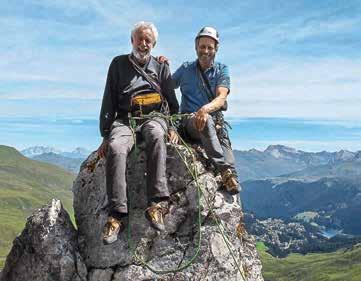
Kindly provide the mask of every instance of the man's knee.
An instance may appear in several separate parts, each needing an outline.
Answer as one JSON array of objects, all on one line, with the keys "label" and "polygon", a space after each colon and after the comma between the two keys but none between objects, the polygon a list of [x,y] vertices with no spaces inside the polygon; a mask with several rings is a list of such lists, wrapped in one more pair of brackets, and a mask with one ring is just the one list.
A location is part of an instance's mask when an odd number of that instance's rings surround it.
[{"label": "man's knee", "polygon": [[158,122],[156,121],[151,121],[150,123],[149,121],[148,127],[146,133],[146,139],[148,139],[152,141],[153,142],[165,142],[166,132],[165,128]]},{"label": "man's knee", "polygon": [[216,135],[216,131],[215,124],[213,120],[212,116],[209,115],[204,128],[202,131],[202,134],[209,137]]},{"label": "man's knee", "polygon": [[109,142],[108,149],[108,153],[110,153],[112,155],[123,154],[127,154],[129,151],[131,147],[130,139],[127,137],[117,137],[119,138],[111,139]]}]

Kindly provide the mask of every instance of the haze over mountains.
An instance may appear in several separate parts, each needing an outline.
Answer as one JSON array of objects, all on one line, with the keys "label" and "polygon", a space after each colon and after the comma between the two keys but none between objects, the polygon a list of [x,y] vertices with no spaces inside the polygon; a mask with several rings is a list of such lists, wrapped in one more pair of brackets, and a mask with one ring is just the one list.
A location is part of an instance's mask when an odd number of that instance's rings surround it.
[{"label": "haze over mountains", "polygon": [[72,151],[68,152],[59,150],[53,147],[45,146],[33,146],[35,147],[30,147],[21,151],[22,154],[27,157],[35,160],[55,165],[60,167],[75,174],[77,174],[79,170],[81,164],[91,152],[84,148],[77,147]]},{"label": "haze over mountains", "polygon": [[69,152],[65,151],[62,151],[56,148],[48,146],[34,146],[20,151],[23,155],[29,158],[33,158],[33,157],[48,153],[52,153],[71,158],[85,158],[92,152],[84,148],[78,147],[74,149],[75,150]]},{"label": "haze over mountains", "polygon": [[[234,150],[237,170],[241,181],[272,178],[284,175],[299,178],[305,177],[309,178],[313,176],[317,178],[329,175],[346,175],[349,171],[346,162],[349,160],[361,162],[361,151],[356,152],[352,152],[345,150],[341,150],[337,152],[329,152],[325,151],[319,152],[307,152],[281,145],[270,145],[263,151],[253,149],[245,151]],[[69,152],[62,151],[53,147],[45,146],[34,146],[20,151],[24,156],[45,162],[54,164],[73,172],[77,172],[81,162],[92,152],[84,148],[79,147]],[[357,171],[351,171],[352,174],[356,172]]]},{"label": "haze over mountains", "polygon": [[270,178],[302,171],[305,169],[303,173],[309,176],[313,175],[318,176],[318,169],[314,170],[315,167],[324,167],[324,169],[339,164],[344,164],[348,161],[355,161],[361,162],[361,151],[356,152],[352,152],[345,150],[341,150],[337,152],[329,152],[325,151],[319,152],[307,152],[281,145],[270,145],[266,150],[262,151],[254,149],[246,151],[241,151],[235,150],[235,157],[237,170],[241,181]]}]

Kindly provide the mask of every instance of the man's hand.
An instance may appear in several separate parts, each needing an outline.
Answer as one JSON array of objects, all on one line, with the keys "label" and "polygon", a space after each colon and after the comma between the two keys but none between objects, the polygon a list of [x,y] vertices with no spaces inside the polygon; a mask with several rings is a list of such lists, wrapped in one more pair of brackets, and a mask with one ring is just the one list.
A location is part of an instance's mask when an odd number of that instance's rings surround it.
[{"label": "man's hand", "polygon": [[195,123],[195,127],[200,131],[202,131],[204,128],[206,124],[207,120],[209,117],[209,115],[207,111],[202,107],[195,113],[194,121]]},{"label": "man's hand", "polygon": [[174,144],[178,144],[179,140],[179,138],[177,132],[173,129],[169,129],[168,132],[168,138],[170,143]]},{"label": "man's hand", "polygon": [[101,158],[106,157],[106,155],[108,148],[108,141],[105,139],[103,139],[103,141],[99,147],[97,151],[99,157]]},{"label": "man's hand", "polygon": [[160,63],[165,63],[169,65],[170,64],[170,60],[166,57],[161,55],[157,57],[157,61]]}]

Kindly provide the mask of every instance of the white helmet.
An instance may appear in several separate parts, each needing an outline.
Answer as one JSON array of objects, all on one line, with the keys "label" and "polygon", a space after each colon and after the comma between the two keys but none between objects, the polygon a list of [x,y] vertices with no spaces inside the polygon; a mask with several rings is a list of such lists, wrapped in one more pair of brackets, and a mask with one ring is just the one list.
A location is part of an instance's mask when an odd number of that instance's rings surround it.
[{"label": "white helmet", "polygon": [[208,26],[204,27],[198,32],[198,33],[195,39],[197,40],[198,39],[201,37],[205,37],[203,36],[209,37],[215,40],[218,45],[219,41],[219,35],[216,29],[212,27],[206,27]]}]

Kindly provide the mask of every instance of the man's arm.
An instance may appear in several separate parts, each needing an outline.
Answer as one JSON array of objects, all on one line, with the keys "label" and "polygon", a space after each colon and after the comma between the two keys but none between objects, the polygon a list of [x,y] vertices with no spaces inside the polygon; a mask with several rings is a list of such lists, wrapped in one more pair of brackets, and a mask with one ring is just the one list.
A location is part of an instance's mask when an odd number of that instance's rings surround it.
[{"label": "man's arm", "polygon": [[175,94],[174,85],[172,79],[172,78],[169,67],[167,64],[163,63],[162,66],[163,66],[161,78],[161,87],[163,96],[165,97],[167,101],[169,106],[170,114],[177,114],[179,111],[179,104]]},{"label": "man's arm", "polygon": [[225,87],[221,86],[216,88],[216,98],[207,104],[203,106],[202,107],[201,109],[207,113],[211,113],[216,111],[222,108],[224,105],[226,101],[229,91],[229,89]]},{"label": "man's arm", "polygon": [[113,60],[109,67],[102,103],[100,114],[100,125],[99,125],[101,136],[103,137],[103,141],[98,150],[98,154],[102,159],[106,154],[108,141],[107,140],[110,132],[110,128],[115,118],[115,106],[113,100],[115,93],[116,86],[115,83],[115,61]]},{"label": "man's arm", "polygon": [[201,107],[196,113],[195,120],[197,129],[201,131],[204,127],[208,118],[208,114],[216,111],[222,108],[226,101],[228,95],[230,91],[230,79],[229,70],[226,65],[221,65],[219,76],[216,83],[216,98],[207,104]]},{"label": "man's arm", "polygon": [[[163,65],[162,78],[161,89],[162,87],[163,94],[167,101],[169,106],[170,114],[177,114],[179,111],[179,104],[175,94],[174,86],[171,75],[169,67],[169,65],[164,63]],[[178,143],[178,136],[176,132],[176,128],[175,128],[171,126],[168,130],[168,138],[171,143]]]},{"label": "man's arm", "polygon": [[176,89],[180,87],[182,77],[184,70],[184,65],[181,65],[172,75],[172,84],[174,89]]},{"label": "man's arm", "polygon": [[196,128],[201,132],[204,128],[210,113],[214,112],[222,108],[226,101],[229,91],[229,89],[225,87],[221,86],[216,88],[216,98],[207,104],[203,106],[196,112],[195,116]]}]

